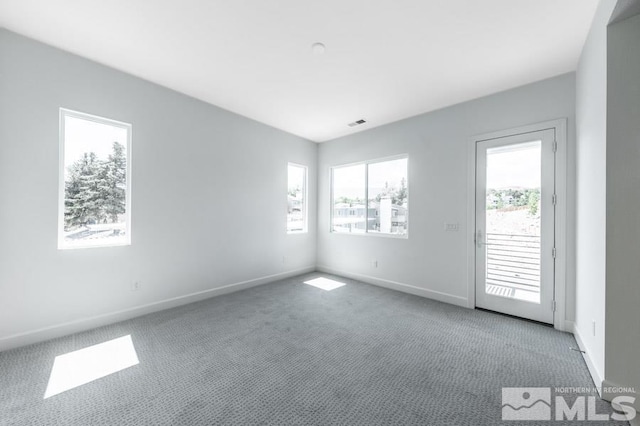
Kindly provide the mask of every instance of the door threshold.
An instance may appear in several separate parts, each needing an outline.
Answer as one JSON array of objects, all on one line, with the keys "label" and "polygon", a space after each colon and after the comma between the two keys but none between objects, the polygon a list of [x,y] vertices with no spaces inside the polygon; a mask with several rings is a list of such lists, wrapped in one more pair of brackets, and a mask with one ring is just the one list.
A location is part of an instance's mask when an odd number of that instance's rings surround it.
[{"label": "door threshold", "polygon": [[485,312],[499,315],[532,323],[540,325],[551,328],[554,328],[554,325],[552,324],[547,323],[530,319],[517,316],[482,308],[478,307],[476,307],[473,309]]}]

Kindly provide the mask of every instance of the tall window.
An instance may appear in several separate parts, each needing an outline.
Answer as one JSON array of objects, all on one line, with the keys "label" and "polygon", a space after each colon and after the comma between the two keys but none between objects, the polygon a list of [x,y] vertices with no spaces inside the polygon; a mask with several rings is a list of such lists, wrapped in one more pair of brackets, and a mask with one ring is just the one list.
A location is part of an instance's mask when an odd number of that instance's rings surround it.
[{"label": "tall window", "polygon": [[366,193],[365,189],[366,175],[366,164],[359,164],[351,166],[337,167],[332,170],[333,207],[332,228],[332,232],[343,232],[362,233],[366,232],[366,220],[365,205]]},{"label": "tall window", "polygon": [[287,196],[288,202],[287,229],[288,233],[296,233],[307,232],[307,167],[290,163],[288,165],[288,187]]},{"label": "tall window", "polygon": [[62,249],[120,245],[130,244],[130,167],[131,125],[124,123],[64,109],[60,109],[60,160],[59,230],[58,247]]},{"label": "tall window", "polygon": [[408,203],[407,174],[408,158],[402,157],[389,160],[381,160],[371,161],[354,165],[336,167],[332,169],[332,213],[331,228],[332,232],[349,233],[363,233],[397,235],[404,236],[408,231]]}]

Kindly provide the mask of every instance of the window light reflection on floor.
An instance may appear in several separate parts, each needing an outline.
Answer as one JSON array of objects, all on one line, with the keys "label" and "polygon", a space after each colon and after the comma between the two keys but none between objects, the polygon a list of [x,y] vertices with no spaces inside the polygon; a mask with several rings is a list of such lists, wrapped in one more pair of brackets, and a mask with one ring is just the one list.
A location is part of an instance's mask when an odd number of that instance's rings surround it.
[{"label": "window light reflection on floor", "polygon": [[55,358],[44,398],[45,399],[138,364],[139,362],[130,334],[99,344],[75,351],[60,355]]},{"label": "window light reflection on floor", "polygon": [[303,283],[328,291],[330,291],[335,289],[347,285],[341,282],[322,277],[321,277],[306,281]]}]

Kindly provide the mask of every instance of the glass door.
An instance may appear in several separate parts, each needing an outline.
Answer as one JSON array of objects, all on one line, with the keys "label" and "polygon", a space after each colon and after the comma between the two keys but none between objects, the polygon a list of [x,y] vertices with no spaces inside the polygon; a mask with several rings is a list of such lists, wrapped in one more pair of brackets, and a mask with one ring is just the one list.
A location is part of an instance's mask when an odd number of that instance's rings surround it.
[{"label": "glass door", "polygon": [[555,176],[554,131],[551,129],[476,142],[476,306],[495,311],[552,324],[553,320],[554,268]]}]

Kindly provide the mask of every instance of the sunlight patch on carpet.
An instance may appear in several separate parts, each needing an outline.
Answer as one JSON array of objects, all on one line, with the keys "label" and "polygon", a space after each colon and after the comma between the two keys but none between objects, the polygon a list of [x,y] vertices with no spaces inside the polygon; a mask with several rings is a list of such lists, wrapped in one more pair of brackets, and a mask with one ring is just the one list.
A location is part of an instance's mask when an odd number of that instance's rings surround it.
[{"label": "sunlight patch on carpet", "polygon": [[335,289],[346,285],[345,283],[337,281],[322,277],[317,278],[310,280],[306,281],[303,283],[309,285],[328,291],[330,291]]},{"label": "sunlight patch on carpet", "polygon": [[130,335],[128,335],[82,349],[57,356],[55,359],[44,398],[45,399],[133,366],[139,363],[138,358]]}]

